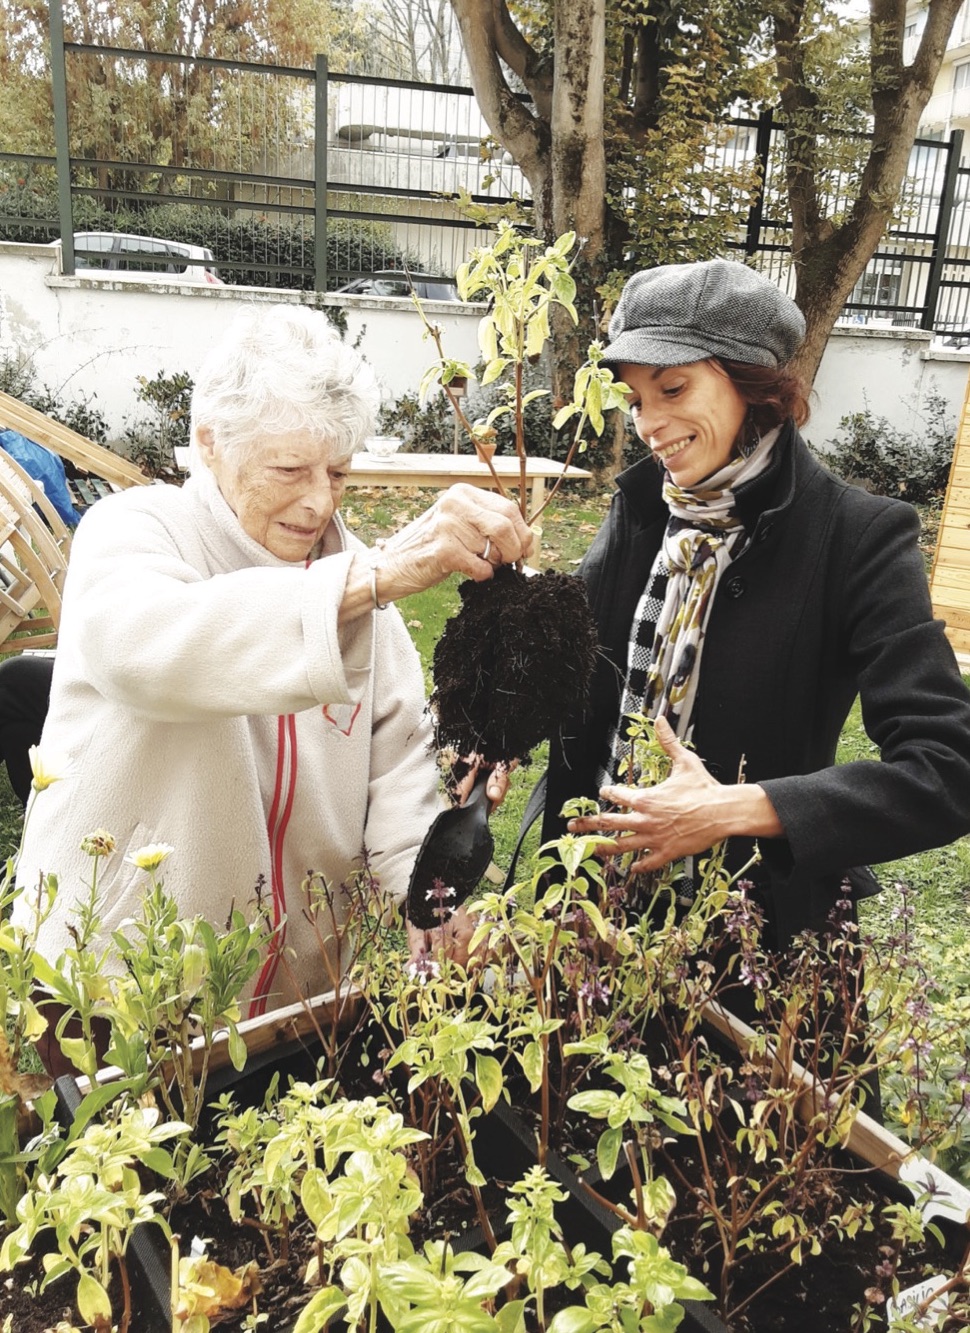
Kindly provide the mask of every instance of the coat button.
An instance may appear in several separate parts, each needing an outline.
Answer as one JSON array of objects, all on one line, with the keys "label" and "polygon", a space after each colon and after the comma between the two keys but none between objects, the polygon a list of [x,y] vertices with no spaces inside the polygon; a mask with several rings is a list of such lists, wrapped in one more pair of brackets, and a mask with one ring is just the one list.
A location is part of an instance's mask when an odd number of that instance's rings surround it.
[{"label": "coat button", "polygon": [[744,595],[746,588],[745,580],[739,577],[734,577],[729,580],[726,586],[727,593],[731,598],[737,599]]}]

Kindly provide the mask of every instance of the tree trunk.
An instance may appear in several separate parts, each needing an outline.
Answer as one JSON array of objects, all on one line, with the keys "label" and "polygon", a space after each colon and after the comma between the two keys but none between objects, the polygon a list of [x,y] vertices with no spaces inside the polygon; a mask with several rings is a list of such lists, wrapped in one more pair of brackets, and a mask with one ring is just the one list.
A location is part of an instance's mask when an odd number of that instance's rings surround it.
[{"label": "tree trunk", "polygon": [[[583,245],[573,270],[577,283],[580,324],[576,327],[561,310],[552,312],[552,389],[554,400],[571,399],[574,373],[585,359],[588,343],[595,334],[596,289],[605,231],[606,166],[604,136],[606,0],[554,0],[554,68],[552,72],[513,24],[504,0],[450,0],[459,22],[476,98],[492,133],[518,163],[532,189],[536,233],[550,241],[567,231],[576,231]],[[505,76],[506,66],[522,79],[534,100],[534,113],[513,95]]]},{"label": "tree trunk", "polygon": [[801,62],[802,24],[805,16],[803,0],[795,0],[775,18],[778,69],[785,120],[788,190],[792,221],[792,255],[796,276],[796,301],[806,317],[807,336],[793,363],[808,384],[812,384],[834,324],[890,222],[898,200],[920,118],[937,77],[949,34],[962,0],[930,0],[927,23],[912,65],[903,64],[902,8],[893,0],[870,0],[871,47],[870,62],[874,119],[871,147],[860,177],[857,196],[844,221],[836,225],[823,211],[819,176],[817,107]]}]

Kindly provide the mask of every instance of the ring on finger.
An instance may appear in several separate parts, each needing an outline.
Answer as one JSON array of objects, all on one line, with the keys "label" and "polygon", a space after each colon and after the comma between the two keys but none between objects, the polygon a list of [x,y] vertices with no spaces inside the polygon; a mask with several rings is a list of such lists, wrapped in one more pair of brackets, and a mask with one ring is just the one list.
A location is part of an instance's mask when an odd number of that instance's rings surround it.
[{"label": "ring on finger", "polygon": [[490,537],[486,536],[485,545],[480,558],[491,563],[490,559],[491,543]]}]

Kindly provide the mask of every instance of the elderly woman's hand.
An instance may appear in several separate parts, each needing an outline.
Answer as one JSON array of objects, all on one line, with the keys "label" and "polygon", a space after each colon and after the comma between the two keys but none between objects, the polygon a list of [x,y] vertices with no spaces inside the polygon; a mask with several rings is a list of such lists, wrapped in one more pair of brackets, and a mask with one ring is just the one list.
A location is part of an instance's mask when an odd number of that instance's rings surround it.
[{"label": "elderly woman's hand", "polygon": [[443,956],[463,966],[467,965],[469,958],[469,945],[475,930],[475,923],[463,907],[457,907],[444,925],[430,930],[423,930],[408,921],[407,932],[410,956],[413,963],[419,963],[424,959],[438,961]]},{"label": "elderly woman's hand", "polygon": [[479,754],[471,754],[462,761],[468,769],[455,785],[454,792],[458,805],[464,805],[471,794],[482,768],[489,770],[486,786],[486,795],[490,805],[490,814],[504,802],[509,788],[511,771],[518,767],[518,759],[509,762],[499,761],[492,765],[486,764]]},{"label": "elderly woman's hand", "polygon": [[636,873],[657,870],[671,862],[702,851],[734,833],[752,836],[779,836],[784,832],[773,806],[761,786],[721,784],[710,775],[699,757],[680,743],[665,717],[656,721],[656,736],[673,763],[669,778],[652,788],[644,789],[620,785],[602,787],[600,797],[624,810],[618,813],[606,812],[569,821],[568,829],[575,833],[603,833],[611,836],[596,849],[605,856],[636,851],[645,852],[630,867]]},{"label": "elderly woman's hand", "polygon": [[515,502],[489,491],[459,483],[445,491],[432,507],[385,542],[380,565],[381,589],[395,598],[432,586],[453,572],[462,572],[478,582],[490,579],[499,565],[522,560],[531,552],[533,537]]},{"label": "elderly woman's hand", "polygon": [[533,535],[514,502],[490,491],[459,483],[445,491],[432,507],[383,543],[369,566],[366,561],[356,562],[348,581],[340,618],[345,620],[373,608],[375,599],[383,604],[432,587],[453,572],[463,573],[477,581],[490,580],[498,566],[524,559],[532,552]]}]

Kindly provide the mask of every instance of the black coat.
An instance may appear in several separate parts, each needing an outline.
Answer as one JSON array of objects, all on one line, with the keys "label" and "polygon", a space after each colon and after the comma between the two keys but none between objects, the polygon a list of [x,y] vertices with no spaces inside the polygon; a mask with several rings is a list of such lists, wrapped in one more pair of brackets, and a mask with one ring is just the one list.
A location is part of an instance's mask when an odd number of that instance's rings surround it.
[{"label": "black coat", "polygon": [[[710,612],[694,713],[693,745],[713,775],[723,782],[736,782],[743,759],[746,780],[764,787],[785,830],[785,839],[762,839],[763,864],[756,874],[779,944],[804,927],[821,927],[848,873],[858,898],[879,888],[866,863],[887,861],[951,841],[970,830],[970,702],[941,622],[933,620],[922,557],[917,546],[919,520],[912,506],[849,486],[820,465],[790,422],[782,431],[770,469],[743,488],[737,499],[751,541],[721,577]],[[567,797],[596,794],[596,774],[618,711],[633,616],[664,534],[668,513],[661,495],[662,474],[649,458],[620,475],[612,508],[581,567],[603,646],[588,710],[567,722],[551,747],[543,837],[558,837],[564,829],[558,813]],[[857,692],[861,697],[865,730],[883,756],[835,766],[836,744]],[[750,840],[733,839],[729,861],[739,867],[751,852]]]}]

